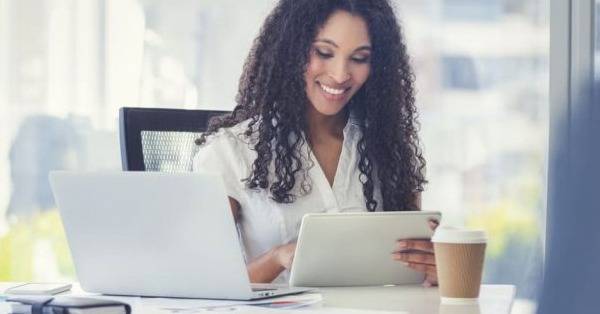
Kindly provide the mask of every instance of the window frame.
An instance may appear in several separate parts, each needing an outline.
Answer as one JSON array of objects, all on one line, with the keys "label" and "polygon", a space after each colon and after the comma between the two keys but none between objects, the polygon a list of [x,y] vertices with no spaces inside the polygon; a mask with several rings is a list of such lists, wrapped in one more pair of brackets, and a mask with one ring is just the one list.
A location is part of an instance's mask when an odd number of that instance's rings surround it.
[{"label": "window frame", "polygon": [[[560,202],[561,195],[559,187],[555,183],[562,179],[559,172],[560,167],[577,161],[577,156],[570,153],[570,146],[575,140],[577,135],[573,127],[592,123],[594,114],[593,107],[589,105],[592,99],[591,83],[594,78],[594,47],[595,25],[595,0],[550,0],[550,64],[549,87],[549,126],[547,203],[548,218],[552,217]],[[546,251],[552,242],[552,231],[547,224],[546,239]],[[574,111],[583,111],[589,113],[584,115],[573,115]],[[569,148],[564,149],[563,143],[568,143]]]}]

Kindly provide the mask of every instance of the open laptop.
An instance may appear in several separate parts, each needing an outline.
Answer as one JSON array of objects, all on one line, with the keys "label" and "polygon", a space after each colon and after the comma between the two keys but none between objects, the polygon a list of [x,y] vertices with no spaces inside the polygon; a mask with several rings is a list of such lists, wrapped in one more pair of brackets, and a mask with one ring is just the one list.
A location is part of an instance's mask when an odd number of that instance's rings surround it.
[{"label": "open laptop", "polygon": [[50,181],[62,219],[79,281],[84,291],[107,294],[121,295],[250,300],[303,292],[309,289],[264,285],[254,286],[250,283],[236,228],[221,178],[211,174],[187,173],[172,174],[153,172],[130,172],[88,173],[59,171],[50,173]]}]

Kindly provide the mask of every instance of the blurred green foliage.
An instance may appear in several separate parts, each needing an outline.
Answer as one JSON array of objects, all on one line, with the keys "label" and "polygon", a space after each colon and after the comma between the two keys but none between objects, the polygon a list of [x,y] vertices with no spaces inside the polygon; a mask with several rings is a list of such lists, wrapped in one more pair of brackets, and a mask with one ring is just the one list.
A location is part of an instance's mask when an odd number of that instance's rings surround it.
[{"label": "blurred green foliage", "polygon": [[486,255],[493,258],[502,256],[511,237],[520,239],[524,245],[534,245],[540,234],[538,223],[538,215],[530,210],[520,210],[519,206],[509,202],[505,202],[473,216],[467,219],[467,226],[470,227],[486,230],[489,240],[486,252]]},{"label": "blurred green foliage", "polygon": [[0,281],[29,281],[72,280],[76,277],[63,227],[57,210],[52,210],[37,213],[25,219],[21,219],[11,224],[8,232],[0,237]]}]

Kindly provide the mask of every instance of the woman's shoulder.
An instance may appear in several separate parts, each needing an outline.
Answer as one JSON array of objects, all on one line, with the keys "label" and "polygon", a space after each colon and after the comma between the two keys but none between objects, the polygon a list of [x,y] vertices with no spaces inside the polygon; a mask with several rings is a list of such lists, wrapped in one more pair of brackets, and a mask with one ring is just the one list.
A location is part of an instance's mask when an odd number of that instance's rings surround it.
[{"label": "woman's shoulder", "polygon": [[214,133],[207,136],[205,143],[199,146],[194,158],[194,164],[204,163],[215,164],[226,164],[239,163],[246,164],[251,163],[254,158],[255,154],[252,143],[253,135],[247,136],[246,132],[250,126],[250,120],[245,120],[233,126],[220,129]]},{"label": "woman's shoulder", "polygon": [[217,131],[212,134],[208,135],[205,143],[201,145],[201,149],[204,147],[219,146],[223,145],[242,146],[247,146],[252,144],[255,132],[249,129],[251,123],[251,119],[247,119],[236,124],[230,127],[225,127],[221,128]]},{"label": "woman's shoulder", "polygon": [[220,129],[214,133],[207,136],[206,141],[198,147],[193,160],[192,171],[209,172],[221,175],[228,195],[239,201],[243,199],[243,179],[248,177],[250,166],[256,155],[244,132],[249,128],[249,121],[243,121],[233,126]]}]

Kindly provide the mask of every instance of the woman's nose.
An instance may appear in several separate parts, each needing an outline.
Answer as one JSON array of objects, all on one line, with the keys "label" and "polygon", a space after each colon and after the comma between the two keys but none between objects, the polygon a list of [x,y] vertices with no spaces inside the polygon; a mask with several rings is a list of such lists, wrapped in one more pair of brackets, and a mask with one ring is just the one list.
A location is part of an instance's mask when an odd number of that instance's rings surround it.
[{"label": "woman's nose", "polygon": [[349,80],[351,76],[349,70],[348,72],[348,67],[347,62],[346,62],[342,60],[341,61],[335,62],[330,70],[330,76],[334,79],[336,83],[341,84]]}]

